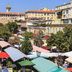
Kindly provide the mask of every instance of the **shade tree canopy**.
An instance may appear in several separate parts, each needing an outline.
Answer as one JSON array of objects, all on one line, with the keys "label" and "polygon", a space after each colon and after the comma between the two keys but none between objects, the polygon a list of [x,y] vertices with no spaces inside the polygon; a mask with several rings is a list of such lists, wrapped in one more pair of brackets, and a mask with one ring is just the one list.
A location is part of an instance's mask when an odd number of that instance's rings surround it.
[{"label": "shade tree canopy", "polygon": [[61,52],[64,52],[72,50],[72,27],[68,27],[70,26],[66,27],[62,30],[64,31],[59,31],[55,34],[53,34],[49,37],[47,41],[47,45],[51,48],[52,46],[56,46]]}]

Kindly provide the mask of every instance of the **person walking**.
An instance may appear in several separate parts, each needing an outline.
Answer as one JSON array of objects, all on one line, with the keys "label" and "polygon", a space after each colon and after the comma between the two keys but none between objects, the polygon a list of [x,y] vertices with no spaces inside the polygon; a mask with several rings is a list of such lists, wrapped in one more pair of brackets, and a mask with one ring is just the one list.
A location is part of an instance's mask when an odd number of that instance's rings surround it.
[{"label": "person walking", "polygon": [[64,68],[67,68],[69,66],[68,62],[65,61],[63,65]]}]

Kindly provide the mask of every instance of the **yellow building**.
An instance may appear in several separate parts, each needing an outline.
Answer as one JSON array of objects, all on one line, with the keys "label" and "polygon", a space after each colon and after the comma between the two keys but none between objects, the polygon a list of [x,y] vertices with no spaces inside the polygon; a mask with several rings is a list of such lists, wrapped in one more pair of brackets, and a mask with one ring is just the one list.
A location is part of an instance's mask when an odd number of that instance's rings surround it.
[{"label": "yellow building", "polygon": [[[34,32],[33,33],[37,32],[41,30],[44,34],[45,35],[51,35],[52,33],[55,34],[59,31],[63,31],[63,28],[67,25],[60,24],[62,25],[58,24],[52,24],[50,25],[46,26],[48,27],[34,27],[32,26],[28,28],[29,33],[30,32]],[[71,24],[71,26],[72,26],[72,25]]]},{"label": "yellow building", "polygon": [[10,12],[11,8],[10,5],[7,5],[6,8],[6,12],[0,12],[0,23],[7,24],[5,23],[12,22],[21,20],[24,21],[25,19],[25,14],[23,13],[14,12]]},{"label": "yellow building", "polygon": [[[31,31],[31,32],[35,33],[35,30],[37,32],[38,30],[42,30],[44,34],[47,35],[47,34],[50,35],[51,33],[54,33],[54,34],[57,33],[58,31],[62,31],[64,27],[63,25],[61,25],[62,23],[61,23],[61,16],[57,15],[58,12],[60,12],[60,10],[50,10],[46,8],[44,8],[40,10],[30,10],[24,13],[25,13],[27,18],[30,22],[33,22],[29,24],[29,26],[28,26],[28,31]],[[43,27],[43,26],[37,26],[37,27],[33,26],[34,25],[34,22],[37,22],[39,24],[40,21],[41,23],[46,23],[47,25],[46,27]],[[33,24],[32,23],[33,23]],[[31,25],[30,25],[31,24]]]},{"label": "yellow building", "polygon": [[40,23],[38,22],[49,24],[55,24],[57,19],[55,12],[57,11],[53,10],[50,10],[46,8],[42,8],[44,9],[36,10],[30,10],[25,12],[26,15],[28,20],[37,22]]}]

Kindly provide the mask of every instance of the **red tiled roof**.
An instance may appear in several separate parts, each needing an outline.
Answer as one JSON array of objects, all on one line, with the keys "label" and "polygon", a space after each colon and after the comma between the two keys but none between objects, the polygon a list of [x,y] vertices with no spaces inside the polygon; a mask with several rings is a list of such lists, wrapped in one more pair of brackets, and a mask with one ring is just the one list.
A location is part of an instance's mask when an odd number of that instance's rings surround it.
[{"label": "red tiled roof", "polygon": [[53,13],[57,11],[55,10],[30,10],[25,13],[31,12],[42,13]]},{"label": "red tiled roof", "polygon": [[12,12],[0,12],[0,15],[26,15],[24,13]]}]

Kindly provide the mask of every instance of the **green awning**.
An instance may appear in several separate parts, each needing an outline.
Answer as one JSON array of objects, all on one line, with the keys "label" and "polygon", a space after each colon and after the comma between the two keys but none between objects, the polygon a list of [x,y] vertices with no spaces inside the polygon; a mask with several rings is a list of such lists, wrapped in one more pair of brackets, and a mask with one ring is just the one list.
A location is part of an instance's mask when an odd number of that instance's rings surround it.
[{"label": "green awning", "polygon": [[34,65],[31,61],[27,60],[23,60],[25,61],[17,62],[22,66],[33,66]]}]

